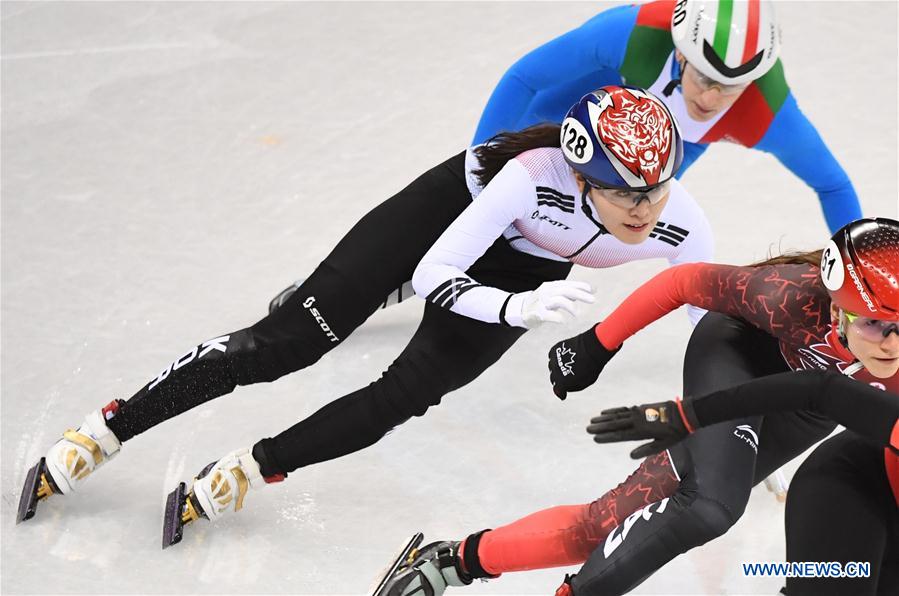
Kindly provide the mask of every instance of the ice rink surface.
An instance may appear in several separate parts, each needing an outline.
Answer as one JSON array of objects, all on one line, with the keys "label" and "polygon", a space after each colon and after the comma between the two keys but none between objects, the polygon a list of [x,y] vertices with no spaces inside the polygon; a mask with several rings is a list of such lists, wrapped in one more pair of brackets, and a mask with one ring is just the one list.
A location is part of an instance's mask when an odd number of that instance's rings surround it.
[{"label": "ice rink surface", "polygon": [[[585,329],[666,263],[644,262],[603,271],[573,270],[599,290],[600,304],[567,326],[547,326],[527,335],[492,370],[362,453],[297,471],[287,481],[250,494],[244,510],[217,525],[194,523],[178,547],[160,550],[161,515],[166,492],[227,452],[275,434],[333,399],[373,381],[399,352],[415,328],[423,303],[417,298],[380,313],[313,367],[270,384],[240,389],[138,436],[78,494],[46,501],[33,520],[15,527],[15,509],[25,472],[65,430],[113,398],[127,398],[191,345],[257,321],[273,293],[312,270],[356,219],[427,169],[467,145],[488,95],[505,69],[526,51],[577,25],[608,5],[599,3],[1,3],[2,19],[2,592],[7,593],[359,594],[365,591],[402,539],[419,528],[430,538],[461,538],[473,530],[498,526],[545,506],[589,502],[626,477],[636,465],[626,455],[633,445],[597,447],[582,430],[591,415],[608,406],[670,398],[680,391],[680,361],[690,329],[682,311],[630,339],[593,389],[561,403],[549,392],[544,358],[549,344]],[[867,215],[897,215],[897,4],[892,2],[778,2],[786,77],[802,107],[852,177]],[[829,236],[814,193],[768,155],[718,143],[682,179],[705,209],[717,235],[717,260],[744,264],[777,250],[820,248]],[[782,507],[760,486],[731,533],[674,561],[636,590],[641,594],[775,594],[781,580],[742,577],[740,562],[783,559]],[[549,594],[571,568],[513,574],[451,594]]]}]

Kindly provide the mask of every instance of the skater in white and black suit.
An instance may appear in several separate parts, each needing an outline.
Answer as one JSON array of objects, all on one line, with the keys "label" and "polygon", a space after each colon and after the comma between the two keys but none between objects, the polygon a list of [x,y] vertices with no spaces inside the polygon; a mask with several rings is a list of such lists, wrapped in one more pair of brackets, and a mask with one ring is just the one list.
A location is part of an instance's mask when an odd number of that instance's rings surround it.
[{"label": "skater in white and black suit", "polygon": [[176,528],[164,538],[164,546],[180,540],[181,525],[203,517],[213,520],[242,507],[247,492],[283,478],[298,468],[346,455],[373,444],[396,426],[438,404],[444,395],[470,382],[499,359],[526,330],[546,321],[557,322],[579,302],[594,301],[589,285],[565,279],[573,263],[600,269],[639,259],[667,258],[672,264],[711,259],[712,235],[702,211],[674,177],[683,157],[681,136],[671,115],[657,98],[636,88],[606,87],[579,100],[563,123],[499,135],[486,144],[461,153],[430,170],[362,218],[282,307],[248,328],[214,337],[179,356],[128,401],[116,400],[89,415],[77,431],[67,431],[29,475],[20,504],[19,520],[33,516],[37,498],[77,491],[87,476],[121,450],[121,444],[162,422],[243,385],[270,381],[313,364],[345,339],[376,310],[390,292],[412,277],[416,292],[427,300],[421,324],[404,350],[376,382],[332,402],[280,434],[231,453],[206,467],[173,502]]}]

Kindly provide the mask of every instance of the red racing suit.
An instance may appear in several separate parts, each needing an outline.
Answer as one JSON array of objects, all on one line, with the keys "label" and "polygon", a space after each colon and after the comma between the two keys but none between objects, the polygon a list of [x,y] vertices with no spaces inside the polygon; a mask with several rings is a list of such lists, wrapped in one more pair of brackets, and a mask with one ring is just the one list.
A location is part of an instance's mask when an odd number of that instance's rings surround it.
[{"label": "red racing suit", "polygon": [[[817,266],[809,264],[787,264],[752,266],[735,266],[701,263],[691,263],[673,267],[657,275],[635,291],[605,320],[596,326],[596,336],[607,349],[614,349],[636,332],[675,309],[687,304],[741,319],[777,339],[784,359],[792,370],[836,369],[853,378],[899,395],[899,374],[887,379],[877,379],[857,364],[850,351],[840,343],[831,318],[829,296],[820,279]],[[556,507],[543,510],[481,535],[477,550],[480,567],[494,575],[503,572],[580,564],[631,513],[672,495],[680,482],[664,451],[646,459],[630,477],[598,499],[588,504]],[[895,493],[899,494],[899,460],[890,450],[885,450],[885,465]]]}]

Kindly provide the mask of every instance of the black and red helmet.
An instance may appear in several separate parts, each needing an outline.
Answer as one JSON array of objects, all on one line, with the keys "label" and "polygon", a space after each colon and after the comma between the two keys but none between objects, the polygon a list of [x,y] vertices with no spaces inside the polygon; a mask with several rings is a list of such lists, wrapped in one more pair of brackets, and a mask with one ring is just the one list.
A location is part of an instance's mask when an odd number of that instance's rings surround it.
[{"label": "black and red helmet", "polygon": [[862,316],[879,319],[899,321],[899,221],[886,218],[866,218],[851,222],[836,232],[823,252],[820,272],[822,281],[835,305],[844,310]]}]

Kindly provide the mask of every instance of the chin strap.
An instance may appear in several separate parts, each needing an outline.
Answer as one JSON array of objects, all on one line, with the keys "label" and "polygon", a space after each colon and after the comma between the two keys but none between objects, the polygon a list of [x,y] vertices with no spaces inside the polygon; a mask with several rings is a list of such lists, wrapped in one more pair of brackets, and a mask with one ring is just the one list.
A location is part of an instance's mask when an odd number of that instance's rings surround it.
[{"label": "chin strap", "polygon": [[859,361],[855,361],[840,372],[845,375],[850,377],[864,368],[864,365]]},{"label": "chin strap", "polygon": [[583,212],[599,229],[601,233],[609,233],[606,227],[594,217],[591,209],[587,202],[590,187],[590,183],[585,182],[581,197],[581,208]]},{"label": "chin strap", "polygon": [[672,80],[663,88],[662,93],[665,97],[670,97],[673,92],[682,82],[682,75],[680,63],[675,58],[672,65]]},{"label": "chin strap", "polygon": [[670,81],[663,89],[662,94],[666,97],[670,97],[673,92],[681,83],[681,78],[675,78]]},{"label": "chin strap", "polygon": [[846,337],[846,320],[842,310],[840,309],[836,319],[832,319],[831,323],[831,327],[836,334],[839,342],[844,348],[848,350],[848,341]]},{"label": "chin strap", "polygon": [[582,246],[572,253],[563,257],[567,260],[571,260],[583,251],[595,241],[599,236],[609,233],[608,229],[594,217],[590,208],[587,203],[587,195],[589,191],[589,183],[585,183],[584,189],[581,196],[581,208],[586,217],[592,221],[598,228],[597,232]]},{"label": "chin strap", "polygon": [[[831,326],[835,333],[840,344],[851,354],[851,350],[849,350],[848,341],[846,337],[846,319],[841,308],[837,319],[832,321]],[[840,373],[850,377],[864,368],[863,363],[856,359],[844,369]]]}]

